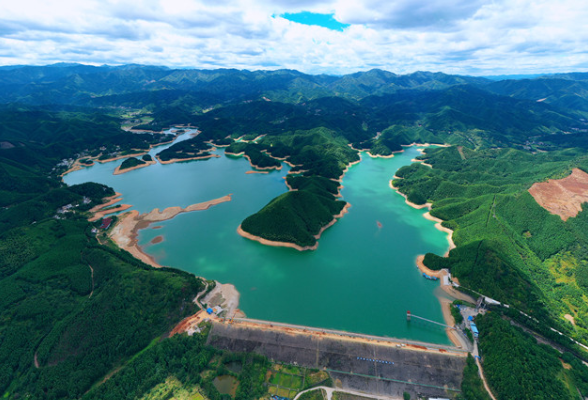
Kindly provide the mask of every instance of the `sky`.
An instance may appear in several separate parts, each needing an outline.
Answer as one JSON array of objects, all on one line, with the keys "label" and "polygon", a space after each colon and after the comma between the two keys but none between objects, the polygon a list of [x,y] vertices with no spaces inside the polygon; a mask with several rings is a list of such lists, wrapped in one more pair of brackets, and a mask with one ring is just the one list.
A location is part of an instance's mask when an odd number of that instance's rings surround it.
[{"label": "sky", "polygon": [[271,0],[5,0],[0,2],[0,65],[45,65],[60,62],[74,62],[97,65],[141,64],[200,69],[231,68],[254,70],[295,69],[306,73],[339,75],[378,68],[401,74],[417,71],[438,71],[451,74],[474,75],[526,74],[588,71],[588,3],[581,0]]}]

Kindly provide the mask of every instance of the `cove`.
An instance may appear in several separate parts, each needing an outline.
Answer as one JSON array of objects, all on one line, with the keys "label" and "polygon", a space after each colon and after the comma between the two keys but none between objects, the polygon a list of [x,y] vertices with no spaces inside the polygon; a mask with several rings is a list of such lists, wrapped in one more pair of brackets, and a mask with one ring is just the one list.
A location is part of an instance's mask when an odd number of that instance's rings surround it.
[{"label": "cove", "polygon": [[[207,210],[178,215],[174,219],[157,224],[158,229],[140,230],[139,242],[160,264],[184,270],[206,278],[234,284],[241,294],[240,308],[251,318],[447,344],[451,343],[442,329],[413,321],[408,325],[405,311],[443,323],[440,303],[434,293],[437,283],[423,279],[415,264],[416,255],[432,252],[441,255],[448,249],[447,236],[422,216],[426,210],[416,210],[405,204],[403,197],[389,188],[389,181],[397,170],[419,154],[414,146],[390,159],[372,158],[363,153],[361,163],[351,167],[343,179],[342,197],[352,205],[348,213],[322,234],[317,251],[300,252],[294,249],[270,247],[242,238],[235,231],[243,219],[259,210],[272,199],[287,190],[283,177],[288,173],[288,167],[265,174],[245,174],[251,168],[246,159],[225,156],[222,150],[217,151],[221,158],[164,165],[158,164],[116,176],[111,174],[123,160],[92,166],[66,175],[63,180],[68,184],[92,181],[106,184],[123,194],[123,203],[130,204],[141,213],[173,206],[182,207],[232,194],[232,201],[215,206]],[[149,244],[157,235],[164,238],[159,244]],[[151,151],[152,156],[168,146],[162,146]],[[177,140],[188,139],[188,132]]]}]

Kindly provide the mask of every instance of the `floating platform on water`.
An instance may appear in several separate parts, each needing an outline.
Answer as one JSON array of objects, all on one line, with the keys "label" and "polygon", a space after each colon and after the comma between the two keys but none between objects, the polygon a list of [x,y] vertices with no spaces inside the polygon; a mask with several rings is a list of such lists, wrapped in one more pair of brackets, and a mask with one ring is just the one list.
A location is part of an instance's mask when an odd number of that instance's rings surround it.
[{"label": "floating platform on water", "polygon": [[422,276],[426,278],[427,279],[435,281],[438,280],[438,277],[427,275],[429,274],[423,273],[422,272]]}]

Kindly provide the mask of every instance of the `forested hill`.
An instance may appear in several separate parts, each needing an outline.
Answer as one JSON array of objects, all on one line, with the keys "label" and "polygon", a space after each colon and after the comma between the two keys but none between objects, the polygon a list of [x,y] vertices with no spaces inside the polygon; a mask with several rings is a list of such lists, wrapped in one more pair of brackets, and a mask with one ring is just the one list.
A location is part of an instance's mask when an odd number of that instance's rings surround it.
[{"label": "forested hill", "polygon": [[373,70],[339,77],[323,75],[313,76],[290,70],[266,71],[251,71],[226,69],[212,70],[171,70],[167,68],[133,65],[117,67],[97,67],[81,65],[57,64],[52,66],[36,67],[28,66],[0,69],[0,103],[17,102],[33,104],[83,104],[92,105],[109,103],[114,104],[128,101],[129,97],[119,97],[124,94],[163,91],[162,96],[168,96],[168,91],[175,91],[171,96],[182,96],[182,92],[194,92],[199,94],[198,98],[209,97],[210,105],[225,101],[268,98],[275,101],[298,102],[320,97],[336,96],[357,99],[376,94],[393,93],[402,89],[440,89],[459,84],[484,84],[489,81],[482,78],[456,76],[440,73],[418,72],[407,75],[397,75],[383,70]]},{"label": "forested hill", "polygon": [[533,79],[515,80],[505,80],[493,83],[486,86],[487,90],[500,95],[509,96],[521,99],[527,99],[539,102],[544,102],[563,109],[569,109],[580,110],[584,112],[588,112],[588,74],[584,73],[578,73],[574,74],[560,74],[541,77]]},{"label": "forested hill", "polygon": [[[228,153],[243,154],[258,168],[276,168],[284,159],[294,165],[286,181],[292,190],[276,198],[241,223],[244,230],[270,240],[285,241],[308,247],[316,245],[316,235],[346,204],[339,196],[339,180],[349,164],[359,160],[359,148],[375,155],[389,155],[414,142],[445,143],[452,147],[428,150],[423,158],[432,168],[417,163],[400,170],[395,185],[415,203],[433,203],[431,212],[453,230],[456,247],[446,259],[429,253],[424,262],[431,268],[448,268],[466,287],[511,305],[510,309],[494,309],[490,317],[481,318],[480,348],[489,383],[498,398],[533,398],[541,385],[541,398],[575,398],[578,392],[588,396],[588,372],[576,356],[587,359],[580,347],[549,329],[552,327],[588,345],[588,239],[586,232],[587,209],[565,222],[539,206],[527,190],[536,182],[566,177],[574,167],[588,172],[587,75],[574,73],[519,80],[490,81],[486,79],[425,72],[400,75],[378,69],[343,76],[309,75],[295,71],[181,70],[139,65],[93,67],[74,63],[40,67],[26,66],[0,67],[0,365],[0,394],[7,398],[102,398],[148,392],[169,378],[163,371],[172,371],[191,385],[206,380],[199,374],[215,353],[197,340],[165,340],[166,333],[184,316],[197,310],[192,300],[203,285],[199,279],[175,270],[153,270],[113,246],[102,231],[95,236],[86,211],[113,191],[96,183],[66,187],[59,177],[75,160],[103,159],[145,151],[154,144],[170,140],[160,131],[179,124],[197,126],[200,135],[170,147],[158,159],[192,158],[191,153],[206,154],[211,144],[225,146]],[[529,327],[566,349],[563,355],[538,345],[529,336],[508,323],[509,319]],[[243,400],[263,395],[262,386],[238,393]],[[475,398],[480,382],[463,391]],[[500,344],[508,340],[514,350],[506,355]],[[475,381],[475,367],[470,361],[466,373]],[[220,399],[207,380],[207,395]],[[545,365],[531,373],[529,368],[511,365]],[[189,360],[177,355],[186,350],[193,356]],[[115,378],[102,385],[104,378],[113,374]]]},{"label": "forested hill", "polygon": [[[49,136],[33,147],[21,137],[12,147],[4,146],[0,151],[0,365],[0,391],[4,398],[24,398],[47,399],[79,398],[95,384],[143,350],[163,338],[177,322],[198,309],[192,300],[203,286],[200,280],[184,272],[171,270],[154,270],[108,243],[99,222],[92,225],[87,220],[87,211],[115,192],[110,188],[91,183],[67,187],[61,183],[53,169],[62,156],[73,157],[78,147],[77,143],[53,141]],[[69,131],[75,134],[79,125],[88,129],[95,126],[85,118],[80,121],[77,117],[72,119]],[[51,132],[54,120],[42,117],[34,124],[43,132]],[[67,127],[68,118],[60,119],[59,123]],[[57,145],[60,150],[56,152],[48,150]],[[86,147],[93,143],[95,139],[85,142]]]}]

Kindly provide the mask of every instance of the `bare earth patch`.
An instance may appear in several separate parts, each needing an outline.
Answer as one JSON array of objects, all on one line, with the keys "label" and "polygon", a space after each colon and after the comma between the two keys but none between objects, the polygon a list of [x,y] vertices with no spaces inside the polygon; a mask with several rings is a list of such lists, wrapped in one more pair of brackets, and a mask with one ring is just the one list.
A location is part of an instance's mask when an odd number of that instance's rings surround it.
[{"label": "bare earth patch", "polygon": [[569,314],[565,314],[564,317],[567,320],[575,327],[576,326],[574,317]]},{"label": "bare earth patch", "polygon": [[224,202],[231,201],[231,194],[223,197],[204,202],[191,205],[185,208],[177,207],[169,207],[161,211],[157,208],[148,213],[140,215],[137,210],[132,210],[120,216],[119,220],[110,233],[110,237],[120,248],[129,252],[136,258],[152,266],[157,268],[161,267],[154,258],[144,252],[142,248],[138,244],[138,231],[147,228],[150,224],[168,220],[173,218],[179,214],[188,212],[205,210],[213,206]]},{"label": "bare earth patch", "polygon": [[160,235],[155,237],[150,241],[150,244],[156,244],[160,243],[164,240],[163,236]]},{"label": "bare earth patch", "polygon": [[226,310],[226,317],[232,317],[238,310],[240,295],[233,284],[221,284],[217,281],[215,288],[203,298],[202,302],[206,304],[210,307],[220,306],[224,310]]},{"label": "bare earth patch", "polygon": [[568,177],[558,180],[550,180],[546,182],[535,183],[528,191],[540,205],[552,214],[559,215],[564,222],[571,217],[575,217],[582,209],[582,203],[588,202],[588,174],[578,168],[574,168]]}]

